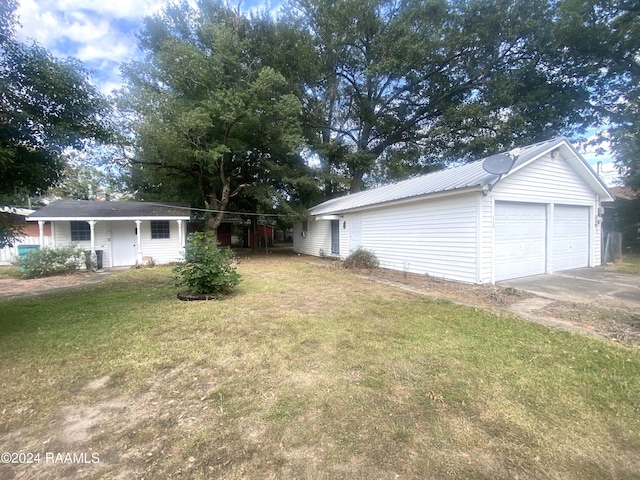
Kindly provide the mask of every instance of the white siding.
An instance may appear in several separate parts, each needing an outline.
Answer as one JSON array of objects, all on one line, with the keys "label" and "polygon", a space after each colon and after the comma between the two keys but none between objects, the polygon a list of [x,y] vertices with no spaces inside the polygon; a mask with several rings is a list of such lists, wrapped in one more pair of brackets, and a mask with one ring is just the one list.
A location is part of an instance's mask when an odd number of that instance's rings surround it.
[{"label": "white siding", "polygon": [[473,283],[477,283],[477,237],[478,233],[477,194],[467,194],[382,208],[361,212],[362,246],[375,252],[380,262],[381,267]]},{"label": "white siding", "polygon": [[493,190],[493,197],[498,200],[528,202],[545,204],[552,203],[592,206],[596,200],[594,192],[582,181],[571,167],[561,158],[552,159],[548,156],[539,159],[521,169],[509,175],[498,182]]},{"label": "white siding", "polygon": [[308,255],[319,256],[323,256],[330,255],[331,249],[331,220],[315,220],[311,217],[307,222],[307,229],[306,236],[302,236],[302,223],[296,223],[293,228],[294,252]]},{"label": "white siding", "polygon": [[349,253],[355,250],[362,245],[362,219],[361,214],[357,213],[349,214],[349,222],[348,222],[350,238],[349,241]]},{"label": "white siding", "polygon": [[494,280],[492,279],[493,271],[492,257],[493,249],[493,234],[494,226],[493,222],[494,214],[494,203],[492,198],[479,194],[481,198],[480,203],[480,219],[479,233],[478,237],[480,242],[478,249],[480,257],[478,260],[480,264],[478,283],[490,283]]},{"label": "white siding", "polygon": [[[183,251],[179,234],[179,227],[177,221],[173,220],[169,220],[170,232],[170,238],[166,239],[151,239],[151,221],[143,221],[141,224],[141,247],[142,257],[151,257],[156,264],[163,264],[177,262],[183,260]],[[186,227],[187,226],[183,226],[183,234]]]}]

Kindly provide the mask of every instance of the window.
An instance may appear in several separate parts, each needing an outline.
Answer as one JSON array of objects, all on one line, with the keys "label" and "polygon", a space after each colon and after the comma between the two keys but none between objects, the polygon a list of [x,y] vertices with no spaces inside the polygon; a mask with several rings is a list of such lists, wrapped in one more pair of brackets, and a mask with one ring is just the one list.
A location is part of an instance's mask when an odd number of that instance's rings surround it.
[{"label": "window", "polygon": [[151,221],[151,239],[166,239],[170,238],[170,224],[168,220],[161,220],[157,221]]},{"label": "window", "polygon": [[71,235],[71,241],[91,241],[91,231],[90,226],[87,222],[83,221],[70,221]]},{"label": "window", "polygon": [[301,235],[302,237],[306,237],[307,236],[308,226],[308,222],[307,220],[303,220],[302,223],[302,231]]}]

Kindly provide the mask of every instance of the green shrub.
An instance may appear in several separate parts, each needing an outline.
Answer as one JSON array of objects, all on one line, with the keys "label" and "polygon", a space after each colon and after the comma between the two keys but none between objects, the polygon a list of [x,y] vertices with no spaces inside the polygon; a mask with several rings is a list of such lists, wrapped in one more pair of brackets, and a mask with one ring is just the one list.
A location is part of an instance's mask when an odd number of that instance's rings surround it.
[{"label": "green shrub", "polygon": [[343,264],[345,268],[370,269],[378,267],[379,263],[375,253],[366,249],[362,247],[359,247],[349,255],[345,260]]},{"label": "green shrub", "polygon": [[37,278],[55,275],[72,273],[78,270],[84,265],[85,259],[85,253],[83,249],[76,245],[66,245],[68,246],[48,247],[30,251],[25,255],[21,257],[17,260],[17,264],[20,268],[22,275],[28,278]]},{"label": "green shrub", "polygon": [[185,261],[173,269],[177,286],[186,286],[191,293],[216,295],[221,296],[229,293],[231,289],[239,284],[242,277],[237,273],[234,265],[235,255],[231,249],[219,249],[217,239],[212,232],[201,233],[197,232],[190,237],[185,248]]}]

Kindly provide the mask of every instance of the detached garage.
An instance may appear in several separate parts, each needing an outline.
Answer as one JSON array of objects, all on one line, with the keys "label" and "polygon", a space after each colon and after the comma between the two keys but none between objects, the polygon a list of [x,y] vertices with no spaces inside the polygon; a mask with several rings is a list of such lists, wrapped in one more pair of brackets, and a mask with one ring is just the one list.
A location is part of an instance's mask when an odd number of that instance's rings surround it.
[{"label": "detached garage", "polygon": [[299,253],[344,258],[359,246],[375,251],[382,267],[466,282],[480,284],[583,267],[600,266],[602,202],[611,202],[613,198],[602,181],[584,159],[566,139],[560,138],[497,155],[475,162],[371,190],[328,201],[310,209],[308,220],[294,226],[294,250]]}]

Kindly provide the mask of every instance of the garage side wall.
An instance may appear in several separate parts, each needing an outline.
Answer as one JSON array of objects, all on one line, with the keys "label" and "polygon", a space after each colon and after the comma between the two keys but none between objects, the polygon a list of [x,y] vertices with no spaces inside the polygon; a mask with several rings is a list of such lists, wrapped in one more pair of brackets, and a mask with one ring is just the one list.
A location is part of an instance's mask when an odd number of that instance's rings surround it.
[{"label": "garage side wall", "polygon": [[366,248],[375,252],[381,267],[472,283],[477,283],[478,193],[466,194],[363,211],[359,213],[361,244]]},{"label": "garage side wall", "polygon": [[293,248],[294,252],[309,255],[318,256],[329,255],[331,251],[331,221],[327,220],[315,220],[311,217],[306,223],[306,232],[303,228],[303,222],[297,222],[293,228]]}]

